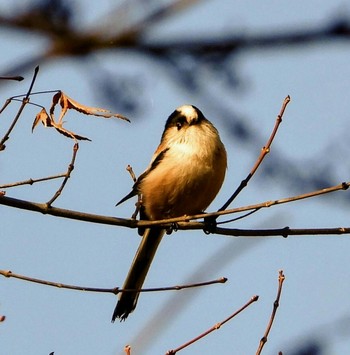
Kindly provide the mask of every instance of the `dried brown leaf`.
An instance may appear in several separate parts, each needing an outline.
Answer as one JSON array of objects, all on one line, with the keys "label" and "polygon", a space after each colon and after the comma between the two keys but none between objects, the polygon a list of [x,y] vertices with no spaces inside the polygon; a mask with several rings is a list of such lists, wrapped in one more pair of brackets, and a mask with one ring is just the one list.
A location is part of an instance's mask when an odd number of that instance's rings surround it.
[{"label": "dried brown leaf", "polygon": [[89,138],[76,134],[75,133],[64,128],[61,124],[56,124],[54,121],[53,123],[53,127],[60,133],[65,136],[75,140],[84,140],[91,141]]},{"label": "dried brown leaf", "polygon": [[54,95],[52,99],[52,103],[50,109],[50,117],[51,117],[53,121],[54,119],[54,111],[55,107],[59,101],[61,96],[61,91],[58,92]]},{"label": "dried brown leaf", "polygon": [[[48,114],[44,107],[36,116],[32,126],[32,132],[40,121],[46,127],[53,127],[61,134],[72,139],[77,140],[86,140],[90,141],[90,139],[86,137],[77,134],[64,128],[63,125],[63,118],[69,109],[72,109],[84,114],[97,116],[106,118],[110,118],[114,117],[129,121],[127,118],[120,114],[116,114],[109,111],[101,108],[89,107],[81,104],[77,102],[69,97],[64,93],[62,91],[58,91],[53,97],[51,106]],[[61,112],[58,121],[55,120],[54,115],[55,108],[58,103],[61,107]]]},{"label": "dried brown leaf", "polygon": [[113,113],[110,111],[102,108],[92,107],[86,106],[81,104],[69,97],[61,91],[54,95],[52,103],[50,110],[50,114],[53,119],[54,107],[59,103],[61,107],[61,112],[59,117],[58,122],[62,122],[63,118],[69,109],[72,109],[84,114],[107,118],[119,118],[124,120],[129,121],[129,119],[122,115],[117,113]]},{"label": "dried brown leaf", "polygon": [[52,127],[52,121],[45,108],[42,108],[42,109],[36,116],[32,126],[32,133],[39,122],[40,122],[46,127]]},{"label": "dried brown leaf", "polygon": [[86,140],[90,141],[90,139],[86,137],[76,134],[75,133],[64,128],[62,123],[56,123],[48,114],[44,107],[36,116],[32,126],[32,133],[34,129],[38,124],[40,122],[46,127],[54,127],[57,131],[65,136],[75,140]]}]

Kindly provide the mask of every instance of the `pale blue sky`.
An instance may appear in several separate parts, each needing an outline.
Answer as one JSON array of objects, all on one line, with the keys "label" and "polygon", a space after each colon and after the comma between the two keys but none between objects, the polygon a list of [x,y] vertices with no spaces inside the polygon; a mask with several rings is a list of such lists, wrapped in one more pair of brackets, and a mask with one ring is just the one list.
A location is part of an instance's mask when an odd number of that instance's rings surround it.
[{"label": "pale blue sky", "polygon": [[[0,313],[8,317],[0,326],[0,341],[4,354],[48,354],[52,351],[60,355],[122,354],[124,345],[132,344],[132,354],[161,354],[180,345],[225,318],[255,294],[260,296],[259,301],[219,330],[185,350],[181,354],[253,354],[265,329],[276,293],[278,270],[283,269],[286,276],[281,302],[264,354],[291,354],[292,348],[313,336],[322,336],[326,345],[325,354],[345,354],[350,347],[349,254],[350,243],[347,236],[238,239],[195,232],[178,232],[164,239],[156,256],[145,286],[152,287],[202,281],[223,276],[229,279],[228,283],[195,290],[141,295],[136,311],[123,323],[110,324],[110,320],[116,301],[113,295],[85,293],[49,288],[11,279],[0,278]],[[131,188],[131,180],[124,168],[130,163],[137,174],[143,171],[159,141],[166,118],[177,106],[188,103],[197,105],[219,130],[229,155],[229,167],[224,187],[209,210],[219,208],[249,171],[271,131],[284,97],[289,94],[292,99],[268,159],[271,163],[278,158],[285,162],[287,171],[295,164],[305,164],[305,176],[331,161],[335,182],[349,181],[348,137],[350,104],[350,48],[346,40],[335,43],[289,48],[244,51],[235,57],[236,67],[245,87],[240,91],[227,91],[213,73],[206,73],[206,79],[196,96],[180,88],[159,64],[132,53],[108,51],[95,54],[94,58],[120,80],[125,75],[136,77],[146,89],[142,93],[143,110],[130,124],[71,114],[66,125],[93,140],[81,143],[74,172],[56,206],[111,216],[130,217],[134,202],[128,202],[115,209],[115,203]],[[71,284],[106,287],[121,286],[139,242],[137,231],[66,220],[0,206],[0,268],[34,277]],[[329,23],[335,18],[350,15],[346,1],[264,1],[212,1],[204,2],[156,26],[149,35],[151,39],[197,35],[218,37],[224,33],[244,34],[269,33],[307,28]],[[41,125],[31,134],[31,125],[38,109],[28,107],[0,158],[1,184],[64,172],[70,160],[72,142]],[[233,225],[238,228],[311,227],[348,227],[348,206],[341,197],[349,192],[338,192],[333,195],[264,210]],[[61,89],[77,101],[94,106],[102,106],[79,58],[54,60],[41,66],[34,90]],[[8,67],[46,46],[46,41],[35,36],[2,29],[0,36],[2,47],[0,71],[5,72]],[[234,204],[243,205],[290,196],[300,193],[275,177],[262,179],[260,170]],[[223,105],[233,109],[243,117],[259,138],[255,146],[236,143],[210,104],[210,99],[219,95]],[[91,26],[101,22],[115,1],[100,0],[97,5],[94,1],[78,1],[80,26]],[[8,190],[8,196],[43,202],[49,199],[57,187],[58,181]],[[1,102],[13,95],[26,92],[32,73],[25,72],[25,82],[1,86]],[[166,320],[164,328],[153,333],[149,321],[155,314]],[[14,103],[2,117],[1,132],[9,123],[16,109]],[[179,307],[178,315],[156,314],[165,304],[170,309]],[[19,5],[21,1],[0,1],[0,11]],[[51,96],[39,96],[35,101],[49,106]]]}]

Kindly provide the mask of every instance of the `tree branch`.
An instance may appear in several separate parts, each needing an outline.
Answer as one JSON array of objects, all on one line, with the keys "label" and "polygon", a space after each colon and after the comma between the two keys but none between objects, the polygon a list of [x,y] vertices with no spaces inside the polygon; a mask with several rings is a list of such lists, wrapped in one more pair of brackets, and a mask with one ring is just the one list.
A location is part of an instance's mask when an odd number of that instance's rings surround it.
[{"label": "tree branch", "polygon": [[[189,222],[192,220],[231,214],[238,213],[275,206],[321,195],[341,190],[346,190],[350,187],[350,182],[343,182],[343,183],[327,188],[292,197],[275,200],[266,201],[258,204],[245,206],[223,211],[187,216],[156,221],[150,221],[130,219],[99,215],[64,209],[50,206],[45,203],[39,203],[7,197],[0,194],[0,205],[5,205],[11,207],[38,212],[54,216],[94,223],[119,226],[131,228],[159,226],[166,228],[171,228],[175,222],[179,230],[205,230],[208,225],[204,222]],[[313,234],[349,234],[349,228],[333,228],[311,229],[291,229],[288,227],[276,229],[258,230],[250,230],[234,229],[215,227],[210,230],[211,233],[232,236],[281,236]]]},{"label": "tree branch", "polygon": [[173,355],[199,340],[214,331],[217,330],[223,325],[229,321],[248,307],[253,303],[257,301],[259,297],[260,296],[253,296],[247,303],[227,318],[221,322],[217,323],[212,327],[203,333],[193,339],[189,341],[177,348],[173,350],[166,351],[166,355]]},{"label": "tree branch", "polygon": [[12,183],[11,183],[0,185],[0,189],[10,188],[25,185],[32,185],[35,183],[61,178],[66,176],[66,173],[62,174],[59,174],[42,178],[32,179],[33,178],[26,179],[28,180],[19,181]]},{"label": "tree branch", "polygon": [[283,115],[287,106],[290,101],[290,96],[288,95],[284,100],[280,111],[278,115],[272,132],[266,144],[262,149],[260,155],[254,165],[247,177],[243,180],[239,186],[233,194],[223,206],[218,210],[221,211],[225,210],[233,201],[244,188],[246,187],[265,157],[270,151],[272,143],[275,137],[278,130],[279,126],[282,121]]},{"label": "tree branch", "polygon": [[[81,286],[71,285],[55,282],[34,278],[14,273],[9,270],[0,270],[0,275],[9,278],[11,277],[25,281],[31,282],[63,289],[68,289],[78,291],[90,292],[107,293],[112,293],[116,295],[122,292],[135,292],[135,289],[123,289],[118,287],[110,288],[87,287]],[[221,283],[221,284],[226,283],[227,279],[228,278],[222,277],[217,279],[198,283],[194,283],[185,285],[179,285],[164,287],[152,288],[138,289],[137,292],[149,292],[172,291],[176,291],[191,288],[201,287]]]},{"label": "tree branch", "polygon": [[[33,88],[37,75],[39,71],[39,66],[37,66],[34,71],[33,77],[29,88],[26,95],[25,96],[22,101],[22,103],[15,117],[8,130],[3,137],[0,142],[0,151],[4,150],[5,149],[5,145],[4,143],[8,140],[11,133],[19,119],[24,109],[24,108],[29,101],[29,97]],[[7,106],[10,103],[8,99],[1,111],[2,112]]]},{"label": "tree branch", "polygon": [[69,164],[63,180],[61,185],[52,198],[47,202],[47,206],[51,206],[54,201],[60,196],[67,182],[71,175],[72,170],[73,171],[77,153],[79,148],[79,144],[76,142],[73,147],[73,152],[70,164]]},{"label": "tree branch", "polygon": [[277,294],[275,302],[274,300],[273,308],[270,319],[265,332],[264,335],[260,341],[256,354],[256,355],[260,355],[265,344],[267,342],[270,331],[276,315],[277,309],[278,309],[281,295],[283,283],[285,279],[285,277],[282,270],[279,271],[278,284],[278,289]]}]

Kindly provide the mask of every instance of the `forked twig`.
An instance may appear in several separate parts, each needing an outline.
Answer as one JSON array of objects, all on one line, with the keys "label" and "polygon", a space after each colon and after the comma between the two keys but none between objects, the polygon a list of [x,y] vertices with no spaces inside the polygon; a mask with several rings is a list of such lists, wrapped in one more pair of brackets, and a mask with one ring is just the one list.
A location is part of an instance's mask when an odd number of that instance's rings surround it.
[{"label": "forked twig", "polygon": [[77,152],[79,148],[79,144],[76,142],[73,147],[73,153],[71,161],[69,165],[68,164],[68,168],[62,183],[61,185],[52,198],[46,203],[49,208],[55,200],[60,196],[74,168],[74,164],[76,159]]},{"label": "forked twig", "polygon": [[274,128],[271,134],[269,139],[266,144],[262,149],[260,155],[254,165],[247,177],[243,180],[241,182],[239,186],[233,194],[227,201],[218,211],[223,211],[229,206],[242,190],[246,187],[260,165],[267,154],[270,152],[271,146],[283,117],[285,110],[287,106],[290,101],[290,96],[288,95],[284,100],[280,111],[277,117]]},{"label": "forked twig", "polygon": [[14,273],[9,270],[0,270],[0,275],[5,277],[10,278],[10,277],[30,282],[58,288],[79,291],[91,292],[106,293],[112,293],[116,295],[122,292],[149,292],[172,291],[177,291],[185,289],[192,288],[201,287],[216,284],[222,284],[226,282],[228,278],[222,277],[214,280],[203,282],[184,285],[178,285],[165,287],[153,288],[137,289],[139,290],[131,289],[123,289],[118,287],[112,288],[107,288],[89,287],[73,285],[66,284],[44,280],[30,277]]},{"label": "forked twig", "polygon": [[276,315],[277,310],[279,306],[280,298],[282,290],[283,283],[285,279],[285,277],[282,270],[279,271],[278,284],[278,289],[277,294],[275,302],[274,300],[273,308],[269,322],[265,331],[264,335],[261,339],[257,350],[256,355],[260,355],[265,344],[267,342],[270,331]]},{"label": "forked twig", "polygon": [[[4,150],[6,148],[5,147],[4,143],[8,140],[11,133],[19,119],[24,109],[24,108],[29,101],[29,97],[33,88],[37,75],[39,71],[39,66],[37,66],[34,71],[34,74],[29,88],[26,95],[25,96],[22,101],[22,103],[15,117],[8,130],[3,137],[0,142],[0,151]],[[10,102],[10,100],[7,100],[4,106],[1,111],[1,113]]]},{"label": "forked twig", "polygon": [[212,327],[198,336],[189,341],[184,344],[173,350],[168,350],[165,355],[173,355],[204,337],[211,333],[212,332],[219,329],[220,327],[229,321],[253,303],[257,301],[259,297],[259,296],[255,295],[243,306],[223,321],[216,324]]}]

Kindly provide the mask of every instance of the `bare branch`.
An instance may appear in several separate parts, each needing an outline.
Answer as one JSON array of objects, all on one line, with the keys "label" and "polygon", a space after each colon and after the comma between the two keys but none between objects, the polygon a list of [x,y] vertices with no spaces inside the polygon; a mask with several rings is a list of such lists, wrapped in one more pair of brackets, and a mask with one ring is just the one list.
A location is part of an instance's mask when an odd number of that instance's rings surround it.
[{"label": "bare branch", "polygon": [[0,76],[0,80],[8,80],[21,81],[25,78],[21,76]]},{"label": "bare branch", "polygon": [[54,201],[60,196],[74,168],[74,164],[76,159],[77,152],[79,148],[79,144],[76,142],[74,145],[73,149],[73,153],[71,161],[69,165],[63,181],[61,185],[52,198],[47,202],[47,206],[51,206]]},{"label": "bare branch", "polygon": [[223,325],[229,321],[253,303],[257,301],[259,297],[260,296],[253,296],[247,303],[223,321],[216,324],[212,327],[203,333],[193,339],[189,341],[177,348],[173,350],[166,351],[166,355],[173,355],[199,340],[214,331],[217,330]]},{"label": "bare branch", "polygon": [[280,298],[282,290],[283,283],[285,279],[285,277],[282,270],[279,271],[278,284],[278,288],[276,300],[274,301],[272,313],[264,335],[260,341],[256,354],[256,355],[260,355],[263,348],[268,339],[268,336],[275,318],[277,310],[279,306]]},{"label": "bare branch", "polygon": [[[216,217],[222,215],[226,215],[275,206],[281,204],[288,203],[329,193],[341,190],[346,190],[350,187],[350,182],[345,182],[341,184],[301,195],[278,200],[268,201],[261,203],[218,212],[200,214],[191,216],[186,216],[156,221],[151,221],[120,218],[93,214],[70,210],[49,206],[45,203],[37,203],[29,201],[12,198],[0,195],[0,204],[8,206],[55,216],[94,223],[121,226],[131,228],[158,226],[166,228],[172,227],[176,221],[178,229],[183,230],[204,230],[208,225],[204,222],[189,222],[192,220],[210,217]],[[210,233],[232,236],[280,236],[316,234],[349,234],[349,228],[332,228],[310,229],[292,229],[288,227],[276,229],[258,230],[250,230],[234,229],[215,227]]]},{"label": "bare branch", "polygon": [[[347,190],[350,186],[350,182],[343,182],[343,183],[330,187],[299,195],[291,197],[275,200],[266,201],[258,204],[250,205],[222,211],[207,213],[200,214],[191,216],[185,216],[177,218],[166,219],[157,221],[139,221],[139,227],[148,227],[156,225],[164,225],[165,223],[169,223],[188,222],[195,219],[208,218],[231,214],[244,212],[253,210],[257,210],[274,206],[293,202],[304,199],[318,196],[342,190]],[[179,224],[180,229],[202,229],[197,227],[192,228],[195,225],[191,225],[191,228],[187,228],[185,224]],[[211,233],[216,233],[221,228],[215,228]]]},{"label": "bare branch", "polygon": [[[137,194],[138,199],[135,205],[135,210],[132,215],[131,217],[132,219],[136,219],[142,205],[142,198],[140,193]],[[137,179],[135,174],[131,165],[128,165],[126,168],[126,169],[130,175],[134,183],[136,183]]]},{"label": "bare branch", "polygon": [[44,280],[30,277],[14,273],[11,272],[13,271],[7,270],[0,270],[0,275],[1,275],[5,277],[10,278],[10,277],[26,281],[34,283],[43,284],[41,285],[51,286],[64,289],[68,289],[72,290],[92,292],[109,293],[118,294],[119,290],[118,287],[110,289],[106,288],[87,287],[71,285]]},{"label": "bare branch", "polygon": [[42,178],[32,179],[32,178],[25,180],[12,183],[11,183],[0,185],[0,189],[4,188],[8,188],[20,186],[25,185],[32,185],[35,183],[51,180],[61,178],[66,176],[66,173],[62,174],[60,174]]},{"label": "bare branch", "polygon": [[7,99],[4,104],[0,110],[0,114],[2,114],[2,113],[7,107],[11,102],[11,98],[9,99]]},{"label": "bare branch", "polygon": [[[87,287],[83,286],[72,285],[49,281],[30,277],[14,273],[9,270],[0,270],[0,275],[9,278],[11,277],[25,281],[31,282],[63,289],[68,289],[78,291],[90,292],[107,293],[112,293],[116,295],[122,292],[135,292],[135,289],[122,289],[118,287],[110,288]],[[177,291],[190,288],[194,288],[217,284],[222,283],[220,284],[226,283],[227,279],[228,278],[222,277],[221,278],[214,280],[198,283],[189,284],[185,285],[178,285],[165,287],[153,288],[138,289],[137,292],[149,292],[172,291]]]},{"label": "bare branch", "polygon": [[126,169],[129,173],[134,183],[135,183],[137,179],[135,174],[131,165],[127,165]]},{"label": "bare branch", "polygon": [[262,149],[260,155],[257,160],[247,177],[243,180],[239,186],[233,194],[223,206],[218,210],[221,211],[225,210],[233,201],[238,195],[248,184],[250,180],[253,176],[265,157],[270,151],[273,140],[274,139],[280,124],[282,121],[283,115],[287,106],[290,101],[290,97],[289,94],[284,100],[280,112],[277,117],[274,128],[266,144]]},{"label": "bare branch", "polygon": [[[26,95],[25,96],[22,101],[22,103],[13,121],[8,130],[3,137],[0,142],[0,151],[4,150],[5,149],[5,145],[4,143],[8,140],[11,133],[19,119],[24,109],[24,108],[29,101],[29,97],[33,88],[39,69],[39,66],[37,66],[34,71],[34,74],[29,88]],[[2,112],[6,107],[9,104],[8,99],[1,111]]]},{"label": "bare branch", "polygon": [[[185,285],[181,285],[175,286],[165,287],[151,288],[141,289],[140,292],[156,292],[163,291],[180,290],[189,288],[193,288],[206,286],[221,283],[226,283],[228,279],[224,277],[221,277],[221,278],[214,280],[204,282]],[[119,292],[135,292],[135,289],[119,289]]]}]

